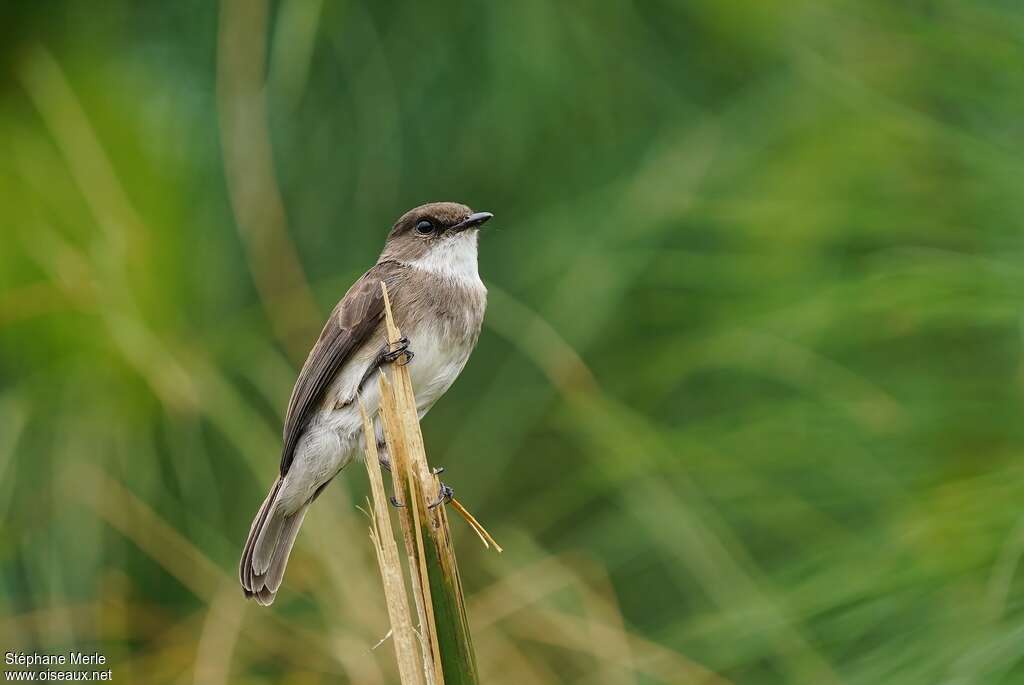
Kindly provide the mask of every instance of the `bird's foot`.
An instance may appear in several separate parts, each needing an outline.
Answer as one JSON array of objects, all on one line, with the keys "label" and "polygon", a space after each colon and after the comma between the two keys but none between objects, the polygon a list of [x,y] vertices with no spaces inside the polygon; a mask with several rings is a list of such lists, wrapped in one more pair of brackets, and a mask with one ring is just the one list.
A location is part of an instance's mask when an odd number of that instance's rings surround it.
[{"label": "bird's foot", "polygon": [[429,509],[434,509],[442,504],[449,502],[454,498],[454,489],[441,481],[439,491],[439,495],[437,500],[428,506]]},{"label": "bird's foot", "polygon": [[394,343],[394,348],[391,343],[385,344],[385,350],[381,354],[381,362],[392,363],[396,362],[400,365],[408,364],[413,358],[414,354],[410,349],[410,342],[408,338],[403,336]]},{"label": "bird's foot", "polygon": [[403,508],[405,505],[397,500],[397,498],[392,494],[389,498],[389,503],[396,508]]}]

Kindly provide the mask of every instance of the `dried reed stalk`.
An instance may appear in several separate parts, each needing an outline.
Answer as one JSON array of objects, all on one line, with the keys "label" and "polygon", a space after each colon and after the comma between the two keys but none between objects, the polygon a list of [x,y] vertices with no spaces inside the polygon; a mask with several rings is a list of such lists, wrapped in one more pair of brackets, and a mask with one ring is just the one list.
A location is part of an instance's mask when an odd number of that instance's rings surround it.
[{"label": "dried reed stalk", "polygon": [[[420,625],[420,643],[424,676],[428,685],[476,685],[479,681],[476,659],[468,624],[461,583],[444,506],[430,507],[440,497],[440,482],[427,463],[409,369],[401,362],[380,373],[380,413],[391,462],[395,497],[401,505],[398,509],[416,609]],[[386,286],[382,282],[388,342],[393,346],[400,340],[401,334],[394,321]],[[467,520],[485,543],[500,548],[467,511]],[[376,461],[376,450],[369,447],[372,438],[367,440],[367,461]],[[407,598],[394,595],[394,601],[403,602],[408,614]],[[366,428],[366,436],[373,436],[372,428]],[[392,597],[387,593],[390,611]]]},{"label": "dried reed stalk", "polygon": [[[365,461],[371,488],[373,513],[370,534],[380,569],[391,627],[391,635],[394,645],[400,678],[403,685],[422,685],[423,680],[420,668],[421,663],[418,640],[413,630],[402,568],[391,523],[388,498],[385,491],[375,439],[367,439]],[[360,401],[359,406],[363,421],[364,435],[374,436],[373,424]]]}]

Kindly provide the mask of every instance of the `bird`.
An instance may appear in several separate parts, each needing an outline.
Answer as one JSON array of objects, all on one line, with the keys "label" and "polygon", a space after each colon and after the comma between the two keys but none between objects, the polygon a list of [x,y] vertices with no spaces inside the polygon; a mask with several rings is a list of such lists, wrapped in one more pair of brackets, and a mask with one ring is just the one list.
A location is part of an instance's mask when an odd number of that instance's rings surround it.
[{"label": "bird", "polygon": [[[393,224],[377,262],[354,283],[333,309],[294,384],[284,420],[282,451],[278,473],[250,527],[239,565],[239,577],[245,596],[264,606],[272,604],[281,586],[288,560],[307,510],[339,472],[366,448],[364,440],[376,439],[382,466],[391,468],[379,416],[379,383],[370,381],[384,363],[407,363],[420,419],[457,379],[478,341],[486,307],[487,292],[478,271],[478,240],[480,228],[494,216],[489,212],[477,212],[458,202],[433,202],[410,209]],[[386,284],[393,315],[406,337],[396,347],[388,344],[384,322],[384,303],[381,282]],[[364,436],[360,403],[374,420],[375,436]]]}]

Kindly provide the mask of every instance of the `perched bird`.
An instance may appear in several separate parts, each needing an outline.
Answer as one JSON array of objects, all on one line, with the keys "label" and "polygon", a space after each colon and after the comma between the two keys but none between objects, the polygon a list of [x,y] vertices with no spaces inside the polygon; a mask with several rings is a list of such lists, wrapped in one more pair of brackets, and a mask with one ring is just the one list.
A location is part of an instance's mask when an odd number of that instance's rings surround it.
[{"label": "perched bird", "polygon": [[[443,202],[423,205],[407,212],[393,225],[377,263],[355,282],[334,309],[296,380],[287,410],[279,473],[251,526],[240,561],[239,577],[246,596],[265,606],[272,603],[280,587],[290,553],[308,507],[338,473],[362,448],[362,423],[357,398],[373,418],[382,464],[389,467],[378,414],[380,395],[374,372],[382,365],[409,352],[408,362],[420,418],[448,390],[463,368],[478,340],[486,304],[486,289],[478,275],[478,229],[493,216],[486,212],[474,212],[462,204]],[[394,318],[407,337],[400,348],[389,349],[385,333],[381,281],[386,282]]]}]

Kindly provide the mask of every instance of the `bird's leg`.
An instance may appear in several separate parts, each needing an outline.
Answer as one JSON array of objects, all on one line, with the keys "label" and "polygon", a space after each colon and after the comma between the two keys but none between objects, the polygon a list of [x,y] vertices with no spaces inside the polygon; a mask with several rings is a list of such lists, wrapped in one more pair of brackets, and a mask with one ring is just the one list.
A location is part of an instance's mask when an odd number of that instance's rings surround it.
[{"label": "bird's leg", "polygon": [[[405,336],[396,341],[397,348],[392,350],[390,344],[386,342],[381,348],[377,354],[375,361],[366,370],[359,384],[360,389],[383,364],[388,363],[397,362],[400,365],[408,364],[415,355],[409,347],[409,340]],[[404,361],[398,362],[396,361],[404,354],[406,356]]]},{"label": "bird's leg", "polygon": [[[428,509],[433,509],[444,503],[451,501],[454,497],[454,489],[441,481],[439,484],[439,495],[436,501],[428,505]],[[444,471],[443,467],[432,470],[435,475]]]},{"label": "bird's leg", "polygon": [[389,457],[387,455],[386,443],[381,441],[377,442],[378,459],[380,466],[389,473],[392,473],[392,468]]},{"label": "bird's leg", "polygon": [[[386,442],[382,441],[377,441],[377,446],[378,460],[381,467],[389,473],[393,472],[390,460],[387,454],[387,449]],[[406,506],[398,501],[394,494],[388,497],[390,502],[394,507],[399,508]]]},{"label": "bird's leg", "polygon": [[[392,473],[392,467],[389,459],[386,455],[386,449],[381,449],[384,448],[383,443],[378,443],[379,450],[378,451],[378,459],[381,466],[384,469],[389,473]],[[394,507],[399,508],[406,506],[398,501],[394,494],[389,497],[390,502]]]},{"label": "bird's leg", "polygon": [[[390,461],[383,451],[380,451],[378,459],[381,467],[390,473],[392,473],[392,469]],[[399,508],[406,506],[398,501],[394,494],[389,497],[390,502],[394,507]]]},{"label": "bird's leg", "polygon": [[[398,363],[402,365],[408,364],[415,354],[408,348],[410,344],[408,338],[403,336],[395,342],[396,347],[392,349],[391,344],[386,342],[378,354],[377,362],[368,369],[364,377],[363,382],[368,378],[375,368],[385,363]],[[392,469],[390,461],[386,455],[386,444],[378,442],[378,459],[382,468],[392,474]],[[392,494],[389,498],[390,503],[397,508],[405,506]],[[398,359],[405,354],[405,359],[399,363]]]},{"label": "bird's leg", "polygon": [[[386,343],[379,356],[380,363],[387,363],[398,362],[401,366],[410,362],[415,354],[409,349],[410,343],[408,338],[403,336],[394,343],[396,346],[393,350],[390,343]],[[405,354],[405,360],[400,362],[397,361]]]},{"label": "bird's leg", "polygon": [[[454,489],[441,481],[439,491],[439,495],[438,500],[428,505],[428,509],[433,509],[440,505],[449,501],[454,498]],[[390,473],[392,469],[389,460],[384,455],[384,451],[379,451],[379,460],[381,465]],[[389,499],[392,505],[398,508],[406,506],[399,501],[393,494]],[[437,467],[432,470],[433,475],[438,475],[446,470],[444,467]]]}]

